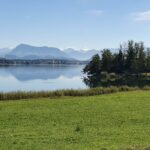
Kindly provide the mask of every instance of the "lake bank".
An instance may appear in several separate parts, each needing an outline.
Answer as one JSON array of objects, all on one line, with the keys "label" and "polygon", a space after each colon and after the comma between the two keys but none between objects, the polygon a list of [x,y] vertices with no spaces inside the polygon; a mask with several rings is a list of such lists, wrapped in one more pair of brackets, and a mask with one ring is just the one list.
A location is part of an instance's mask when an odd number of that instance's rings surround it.
[{"label": "lake bank", "polygon": [[100,87],[96,88],[75,90],[71,89],[65,90],[47,91],[31,92],[24,92],[20,91],[16,92],[11,92],[5,93],[1,92],[0,95],[0,101],[9,100],[18,100],[27,99],[38,98],[36,99],[43,98],[50,98],[65,97],[72,96],[70,97],[85,96],[92,96],[108,94],[121,92],[136,91],[150,91],[150,87],[148,86],[146,86],[142,88],[137,87],[133,87],[123,86],[117,87],[111,86],[113,87]]},{"label": "lake bank", "polygon": [[12,66],[15,65],[13,66],[18,65],[40,65],[44,64],[42,65],[57,64],[62,64],[66,65],[64,64],[71,65],[83,65],[88,63],[90,61],[83,61],[71,59],[70,60],[60,59],[33,59],[29,60],[25,59],[10,59],[0,58],[0,66],[10,66],[8,65]]}]

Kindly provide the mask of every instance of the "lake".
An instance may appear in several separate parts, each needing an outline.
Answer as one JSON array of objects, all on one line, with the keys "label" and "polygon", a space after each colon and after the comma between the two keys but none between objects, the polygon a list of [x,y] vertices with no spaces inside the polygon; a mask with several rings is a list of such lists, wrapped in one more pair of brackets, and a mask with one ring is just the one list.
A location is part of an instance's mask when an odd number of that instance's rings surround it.
[{"label": "lake", "polygon": [[0,92],[22,91],[34,91],[49,90],[68,89],[82,89],[87,88],[85,84],[84,84],[82,80],[83,76],[82,70],[84,66],[82,65],[38,65],[36,66],[10,66],[0,67]]}]

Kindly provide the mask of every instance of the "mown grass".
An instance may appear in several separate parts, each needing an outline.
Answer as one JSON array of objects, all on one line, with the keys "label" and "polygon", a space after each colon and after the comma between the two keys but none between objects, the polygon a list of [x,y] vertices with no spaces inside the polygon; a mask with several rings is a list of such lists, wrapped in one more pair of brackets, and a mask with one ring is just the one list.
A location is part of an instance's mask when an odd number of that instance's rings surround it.
[{"label": "mown grass", "polygon": [[24,100],[20,101],[0,101],[0,149],[3,150],[69,150],[143,150],[150,146],[150,91],[139,91],[128,92],[97,96],[85,97],[66,97],[52,98],[32,99],[29,101]]},{"label": "mown grass", "polygon": [[142,87],[144,88],[134,87],[122,86],[116,87],[112,86],[110,87],[101,87],[88,89],[82,90],[65,90],[49,91],[31,92],[24,92],[20,91],[16,92],[2,93],[0,93],[0,100],[19,100],[24,99],[41,98],[52,98],[56,97],[71,96],[75,97],[76,96],[92,96],[105,94],[109,94],[113,93],[129,91],[144,90],[150,90],[150,87],[148,86]]}]

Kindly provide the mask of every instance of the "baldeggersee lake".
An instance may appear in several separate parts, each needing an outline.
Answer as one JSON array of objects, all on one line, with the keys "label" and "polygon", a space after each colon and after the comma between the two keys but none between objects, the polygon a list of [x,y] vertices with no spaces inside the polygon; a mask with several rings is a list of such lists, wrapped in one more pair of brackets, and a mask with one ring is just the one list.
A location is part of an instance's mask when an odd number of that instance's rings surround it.
[{"label": "baldeggersee lake", "polygon": [[22,91],[34,91],[49,90],[68,89],[82,89],[87,88],[83,81],[82,82],[83,75],[82,70],[84,66],[82,65],[39,65],[35,66],[8,66],[0,67],[0,92]]}]

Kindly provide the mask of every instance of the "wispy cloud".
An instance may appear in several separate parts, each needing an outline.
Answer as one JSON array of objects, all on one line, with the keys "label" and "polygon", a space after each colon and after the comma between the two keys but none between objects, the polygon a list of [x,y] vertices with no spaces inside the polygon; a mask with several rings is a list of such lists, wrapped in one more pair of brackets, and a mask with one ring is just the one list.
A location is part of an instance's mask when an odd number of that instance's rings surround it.
[{"label": "wispy cloud", "polygon": [[102,10],[89,10],[91,11],[87,11],[87,14],[94,16],[100,16],[104,13],[103,12]]},{"label": "wispy cloud", "polygon": [[132,16],[133,16],[135,21],[150,21],[150,10],[147,11],[135,13],[132,14]]}]

